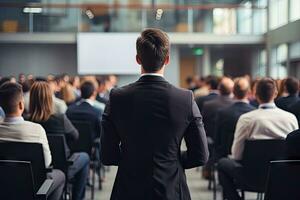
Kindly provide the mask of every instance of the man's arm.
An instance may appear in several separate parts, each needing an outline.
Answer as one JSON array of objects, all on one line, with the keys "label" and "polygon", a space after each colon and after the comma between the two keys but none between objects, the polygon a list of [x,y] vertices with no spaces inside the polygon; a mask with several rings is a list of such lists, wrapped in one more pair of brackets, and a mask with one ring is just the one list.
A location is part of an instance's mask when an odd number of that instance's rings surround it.
[{"label": "man's arm", "polygon": [[241,116],[238,121],[236,126],[236,130],[235,130],[233,143],[232,148],[232,158],[236,160],[241,160],[244,151],[245,141],[249,138],[250,120],[242,116]]},{"label": "man's arm", "polygon": [[120,139],[119,135],[118,135],[111,116],[111,106],[109,101],[106,106],[105,110],[102,116],[102,125],[101,146],[101,157],[100,155],[101,160],[104,165],[119,165],[121,155],[120,148]]},{"label": "man's arm", "polygon": [[203,165],[207,162],[209,155],[206,135],[203,124],[202,119],[202,117],[198,108],[197,104],[192,99],[192,118],[188,127],[184,135],[185,142],[186,142],[187,149],[188,150],[181,153],[181,161],[184,168],[187,169],[192,168]]}]

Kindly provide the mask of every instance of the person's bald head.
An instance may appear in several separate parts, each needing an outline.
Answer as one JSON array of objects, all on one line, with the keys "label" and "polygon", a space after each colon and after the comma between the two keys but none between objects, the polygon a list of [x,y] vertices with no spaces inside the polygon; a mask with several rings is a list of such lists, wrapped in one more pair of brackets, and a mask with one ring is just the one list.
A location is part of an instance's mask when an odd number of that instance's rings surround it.
[{"label": "person's bald head", "polygon": [[232,81],[233,80],[227,77],[223,77],[220,82],[218,87],[220,94],[224,96],[229,95],[232,93],[234,85],[234,82]]},{"label": "person's bald head", "polygon": [[247,96],[250,90],[250,84],[248,79],[241,77],[243,78],[239,78],[235,79],[234,83],[234,87],[233,91],[235,98],[241,100],[247,98]]}]

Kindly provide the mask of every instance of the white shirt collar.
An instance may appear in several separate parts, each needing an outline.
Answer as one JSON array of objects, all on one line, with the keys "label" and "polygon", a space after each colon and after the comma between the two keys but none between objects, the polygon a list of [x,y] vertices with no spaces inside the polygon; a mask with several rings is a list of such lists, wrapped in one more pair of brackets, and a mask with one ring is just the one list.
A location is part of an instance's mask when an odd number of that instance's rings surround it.
[{"label": "white shirt collar", "polygon": [[89,99],[83,99],[83,102],[86,102],[92,106],[94,106],[95,102],[93,100]]},{"label": "white shirt collar", "polygon": [[20,123],[24,121],[24,118],[20,116],[21,117],[6,117],[4,118],[4,122],[9,123]]},{"label": "white shirt collar", "polygon": [[236,98],[235,102],[240,102],[249,104],[249,100],[245,99],[241,100],[237,100]]},{"label": "white shirt collar", "polygon": [[259,105],[259,108],[276,108],[276,104],[273,102],[269,102],[271,103],[264,103]]},{"label": "white shirt collar", "polygon": [[157,73],[145,73],[141,74],[141,77],[146,76],[154,76],[165,77],[161,74]]}]

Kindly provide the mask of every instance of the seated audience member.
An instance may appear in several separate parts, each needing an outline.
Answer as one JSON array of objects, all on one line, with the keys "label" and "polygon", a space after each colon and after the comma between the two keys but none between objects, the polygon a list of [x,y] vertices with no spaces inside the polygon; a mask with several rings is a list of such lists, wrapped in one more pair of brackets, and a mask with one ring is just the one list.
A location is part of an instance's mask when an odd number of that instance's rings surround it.
[{"label": "seated audience member", "polygon": [[67,106],[69,106],[75,102],[76,102],[77,99],[73,89],[71,85],[72,84],[67,83],[63,88],[62,86],[61,93],[61,97],[63,101],[64,99],[64,103],[65,102]]},{"label": "seated audience member", "polygon": [[251,86],[251,95],[250,93],[248,100],[249,98],[249,101],[250,105],[251,105],[256,108],[260,107],[259,106],[259,104],[255,96],[256,92],[256,86],[259,80],[260,79],[254,79],[256,80],[252,81]]},{"label": "seated audience member", "polygon": [[25,111],[25,114],[29,113],[29,98],[30,94],[29,90],[30,92],[31,83],[29,81],[25,81],[21,83],[23,92],[24,97],[25,109],[24,113]]},{"label": "seated audience member", "polygon": [[217,88],[218,90],[218,78],[214,76],[208,76],[205,80],[205,85],[203,87],[208,89],[209,90],[209,94],[205,96],[200,96],[196,98],[195,97],[196,104],[197,104],[200,111],[202,111],[204,103],[208,101],[212,100],[218,97],[219,94]]},{"label": "seated audience member", "polygon": [[287,159],[294,159],[299,160],[300,158],[300,129],[298,129],[288,134],[288,135],[285,142],[286,142],[285,147],[286,145],[286,153]]},{"label": "seated audience member", "polygon": [[58,88],[56,80],[51,80],[49,81],[48,82],[50,87],[53,95],[52,94],[53,98],[53,101],[54,113],[62,114],[66,112],[67,108],[67,107],[66,103],[62,100],[56,97],[55,94],[58,89],[57,90],[57,86]]},{"label": "seated audience member", "polygon": [[101,127],[100,128],[100,123],[103,111],[94,107],[96,97],[97,93],[95,86],[91,81],[85,81],[81,86],[81,94],[82,100],[68,107],[66,114],[71,121],[73,120],[76,121],[87,121],[91,123],[92,127],[92,135],[94,139],[100,137]]},{"label": "seated audience member", "polygon": [[249,81],[245,78],[239,78],[234,81],[234,86],[233,93],[236,100],[234,104],[226,108],[219,111],[217,115],[216,123],[215,148],[216,155],[217,159],[225,157],[231,153],[231,148],[233,140],[236,125],[239,118],[242,114],[249,112],[256,108],[249,104],[248,95],[250,91],[250,85]]},{"label": "seated audience member", "polygon": [[[26,121],[22,118],[22,114],[24,110],[24,101],[22,89],[21,85],[14,83],[10,83],[8,82],[0,86],[0,105],[3,109],[6,115],[4,121],[5,122],[0,123],[0,141],[3,142],[13,141],[18,142],[25,142],[38,143],[42,144],[44,154],[45,162],[45,166],[49,167],[52,159],[45,131],[40,125],[32,122]],[[60,200],[63,190],[65,181],[65,177],[63,173],[59,170],[54,170],[47,175],[54,180],[54,182],[50,190],[50,200]]]},{"label": "seated audience member", "polygon": [[108,102],[108,98],[106,98],[106,90],[107,92],[106,87],[105,80],[101,78],[97,78],[98,87],[97,92],[98,93],[96,99],[99,103],[100,102],[104,104],[107,104]]},{"label": "seated audience member", "polygon": [[[65,114],[53,114],[53,101],[52,94],[51,90],[49,86],[46,82],[35,82],[30,91],[30,120],[37,123],[41,124],[45,130],[47,134],[60,134],[65,135],[67,142],[67,148],[66,150],[68,158],[70,155],[70,151],[69,146],[78,139],[79,135],[78,132],[66,116]],[[85,193],[85,187],[88,175],[89,167],[89,156],[85,153],[81,152],[79,153],[75,153],[77,157],[72,166],[69,167],[68,176],[69,179],[74,179],[72,190],[72,200],[80,200],[84,199]]]},{"label": "seated audience member", "polygon": [[81,94],[80,93],[80,80],[79,76],[75,76],[70,78],[70,83],[72,87],[74,93],[76,97],[76,98],[80,98]]},{"label": "seated audience member", "polygon": [[298,102],[300,98],[299,98],[298,94],[299,94],[298,90],[299,90],[299,80],[293,77],[290,77],[286,79],[283,84],[284,84],[284,91],[289,95],[287,96],[279,97],[275,102],[277,107],[287,111],[290,111],[290,107],[297,102]]},{"label": "seated audience member", "polygon": [[230,78],[224,77],[220,82],[218,88],[220,95],[213,99],[214,100],[207,101],[204,103],[202,112],[204,125],[206,132],[207,136],[211,138],[214,138],[215,132],[215,125],[217,112],[221,109],[225,108],[233,104],[234,102],[232,98],[231,99],[232,90],[233,92],[234,83]]},{"label": "seated audience member", "polygon": [[274,100],[277,95],[277,89],[276,84],[271,78],[263,78],[257,83],[256,90],[256,97],[259,103],[259,109],[252,111],[242,115],[237,122],[232,149],[232,159],[226,158],[221,159],[218,164],[218,168],[220,184],[222,185],[225,199],[230,200],[240,200],[241,198],[238,193],[236,183],[240,184],[245,183],[242,172],[243,167],[241,163],[245,142],[246,140],[265,139],[285,139],[288,133],[297,129],[298,129],[297,121],[294,115],[276,107]]},{"label": "seated audience member", "polygon": [[197,85],[198,89],[195,90],[194,93],[195,98],[206,96],[209,94],[209,90],[207,86],[206,88],[206,81],[205,83],[206,79],[204,77],[200,77],[202,78],[199,78]]}]

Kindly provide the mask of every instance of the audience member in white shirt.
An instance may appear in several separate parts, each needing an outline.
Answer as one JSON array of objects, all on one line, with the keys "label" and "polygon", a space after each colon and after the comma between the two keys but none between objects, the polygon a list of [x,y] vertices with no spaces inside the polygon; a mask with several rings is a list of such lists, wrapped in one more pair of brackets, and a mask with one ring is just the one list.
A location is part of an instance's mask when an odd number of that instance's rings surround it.
[{"label": "audience member in white shirt", "polygon": [[241,198],[236,189],[237,189],[236,182],[242,183],[244,180],[242,171],[243,167],[239,161],[242,160],[245,142],[246,140],[267,139],[285,139],[288,133],[298,129],[298,125],[296,117],[292,114],[276,107],[274,103],[277,93],[276,83],[271,78],[264,78],[257,83],[256,90],[256,98],[260,105],[258,109],[242,115],[239,119],[236,127],[232,149],[232,159],[228,158],[221,159],[218,164],[219,177],[220,183],[223,188],[224,198],[228,200],[240,200]]}]

